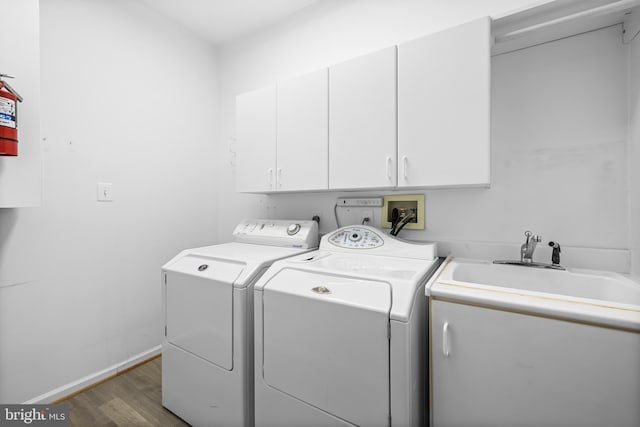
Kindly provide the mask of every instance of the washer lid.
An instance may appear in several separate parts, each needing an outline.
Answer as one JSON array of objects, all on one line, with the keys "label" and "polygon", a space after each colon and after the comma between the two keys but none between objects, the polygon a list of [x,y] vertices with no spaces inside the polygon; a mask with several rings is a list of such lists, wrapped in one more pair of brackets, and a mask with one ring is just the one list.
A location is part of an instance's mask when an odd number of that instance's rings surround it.
[{"label": "washer lid", "polygon": [[359,426],[388,426],[389,408],[389,312],[391,305],[391,289],[388,283],[372,280],[363,280],[284,268],[269,280],[263,290],[263,349],[262,373],[265,383],[295,399],[300,400],[336,417]]},{"label": "washer lid", "polygon": [[196,257],[210,260],[207,262],[216,262],[239,263],[244,266],[242,273],[236,277],[233,283],[235,287],[243,288],[251,284],[261,272],[275,261],[309,251],[309,249],[303,249],[260,245],[254,244],[233,242],[184,250],[179,254],[163,266],[163,270],[168,271],[179,269],[183,259],[191,257]]},{"label": "washer lid", "polygon": [[233,284],[245,266],[245,263],[231,260],[223,260],[210,257],[205,257],[194,254],[187,254],[177,259],[169,266],[165,266],[164,271],[190,275],[231,284]]},{"label": "washer lid", "polygon": [[291,294],[328,303],[339,304],[386,314],[390,312],[392,302],[391,293],[391,285],[387,282],[349,278],[329,273],[316,273],[288,268],[284,268],[273,277],[265,284],[264,289],[271,291]]},{"label": "washer lid", "polygon": [[[392,306],[390,313],[390,319],[408,322],[416,298],[423,294],[423,288],[425,283],[439,264],[439,260],[431,261],[406,258],[379,256],[369,256],[356,253],[337,253],[319,250],[278,261],[256,282],[255,289],[259,291],[267,284],[272,277],[278,274],[280,270],[291,269],[307,271],[329,276],[348,277],[360,279],[365,283],[384,283],[390,285]],[[343,302],[358,305],[362,304],[367,305],[367,299],[372,298],[376,295],[372,286],[368,284],[363,291],[352,297],[345,297]],[[295,287],[291,292],[296,292]]]}]

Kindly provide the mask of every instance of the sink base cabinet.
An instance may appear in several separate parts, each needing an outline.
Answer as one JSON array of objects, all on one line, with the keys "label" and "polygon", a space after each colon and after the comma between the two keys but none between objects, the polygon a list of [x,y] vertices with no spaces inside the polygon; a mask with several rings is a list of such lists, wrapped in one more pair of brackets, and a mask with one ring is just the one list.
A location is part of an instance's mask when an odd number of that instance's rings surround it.
[{"label": "sink base cabinet", "polygon": [[431,327],[430,340],[431,416],[432,426],[443,427],[486,426],[497,427],[537,426],[589,426],[636,427],[640,425],[640,333],[536,316],[432,299],[430,303]]}]

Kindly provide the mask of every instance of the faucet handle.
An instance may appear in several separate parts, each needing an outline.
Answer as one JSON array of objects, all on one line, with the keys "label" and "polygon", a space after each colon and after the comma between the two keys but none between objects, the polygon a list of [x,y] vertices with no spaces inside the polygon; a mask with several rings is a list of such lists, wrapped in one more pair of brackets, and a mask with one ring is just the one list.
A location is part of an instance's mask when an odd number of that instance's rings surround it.
[{"label": "faucet handle", "polygon": [[524,234],[526,238],[526,242],[527,244],[531,241],[538,243],[542,241],[542,237],[539,235],[533,235],[533,232],[529,230],[525,230]]},{"label": "faucet handle", "polygon": [[552,264],[555,265],[559,265],[560,263],[560,254],[561,250],[560,246],[557,242],[551,241],[547,244],[553,248],[552,253]]}]

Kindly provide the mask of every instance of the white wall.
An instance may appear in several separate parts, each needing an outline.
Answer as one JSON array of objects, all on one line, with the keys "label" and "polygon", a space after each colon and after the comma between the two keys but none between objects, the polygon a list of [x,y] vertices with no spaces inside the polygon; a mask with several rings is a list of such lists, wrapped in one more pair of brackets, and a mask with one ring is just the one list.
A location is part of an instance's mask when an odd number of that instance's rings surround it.
[{"label": "white wall", "polygon": [[[157,351],[162,336],[160,266],[185,247],[203,246],[216,241],[216,185],[214,171],[214,142],[216,107],[216,56],[213,48],[137,2],[128,0],[47,0],[41,2],[42,120],[44,181],[44,196],[41,208],[0,209],[0,402],[48,401],[69,393],[73,388],[111,372],[126,360]],[[96,202],[96,182],[113,182],[114,202]]]},{"label": "white wall", "polygon": [[[629,271],[627,151],[627,51],[620,41],[620,27],[492,58],[492,105],[492,185],[490,189],[426,190],[426,231],[402,231],[405,238],[442,241],[442,253],[493,258],[517,258],[525,229],[531,229],[547,240],[557,240],[563,247],[563,264],[574,266]],[[333,208],[336,197],[344,193],[314,193],[264,196],[235,194],[233,186],[234,106],[236,94],[259,87],[485,15],[501,14],[531,3],[526,1],[422,1],[376,2],[354,0],[337,2],[323,2],[258,35],[222,48],[219,55],[220,79],[220,146],[219,181],[228,183],[219,190],[228,207],[219,214],[219,236],[227,240],[238,215],[287,218],[321,216],[321,233],[334,229]],[[536,259],[550,261],[550,248],[540,246]]]},{"label": "white wall", "polygon": [[[629,158],[630,170],[630,212],[629,216],[630,230],[630,247],[632,250],[632,273],[640,277],[640,34],[637,34],[630,45],[630,66],[629,70],[630,82],[629,116],[630,126],[630,154]],[[636,17],[636,23],[640,22],[640,18]]]}]

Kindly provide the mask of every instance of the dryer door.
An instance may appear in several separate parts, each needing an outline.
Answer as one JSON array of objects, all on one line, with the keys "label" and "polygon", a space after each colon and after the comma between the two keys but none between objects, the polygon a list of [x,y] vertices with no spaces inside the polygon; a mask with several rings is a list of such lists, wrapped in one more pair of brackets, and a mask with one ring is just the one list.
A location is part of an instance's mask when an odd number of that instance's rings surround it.
[{"label": "dryer door", "polygon": [[315,273],[289,269],[284,269],[268,281],[263,290],[263,375],[266,383],[290,396],[356,425],[367,426],[387,426],[389,422],[389,346],[388,329],[391,304],[391,286],[384,282],[347,278],[343,276]]},{"label": "dryer door", "polygon": [[202,257],[187,255],[166,268],[166,339],[170,343],[228,370],[233,369],[233,298],[233,284],[243,269],[243,264]]}]

